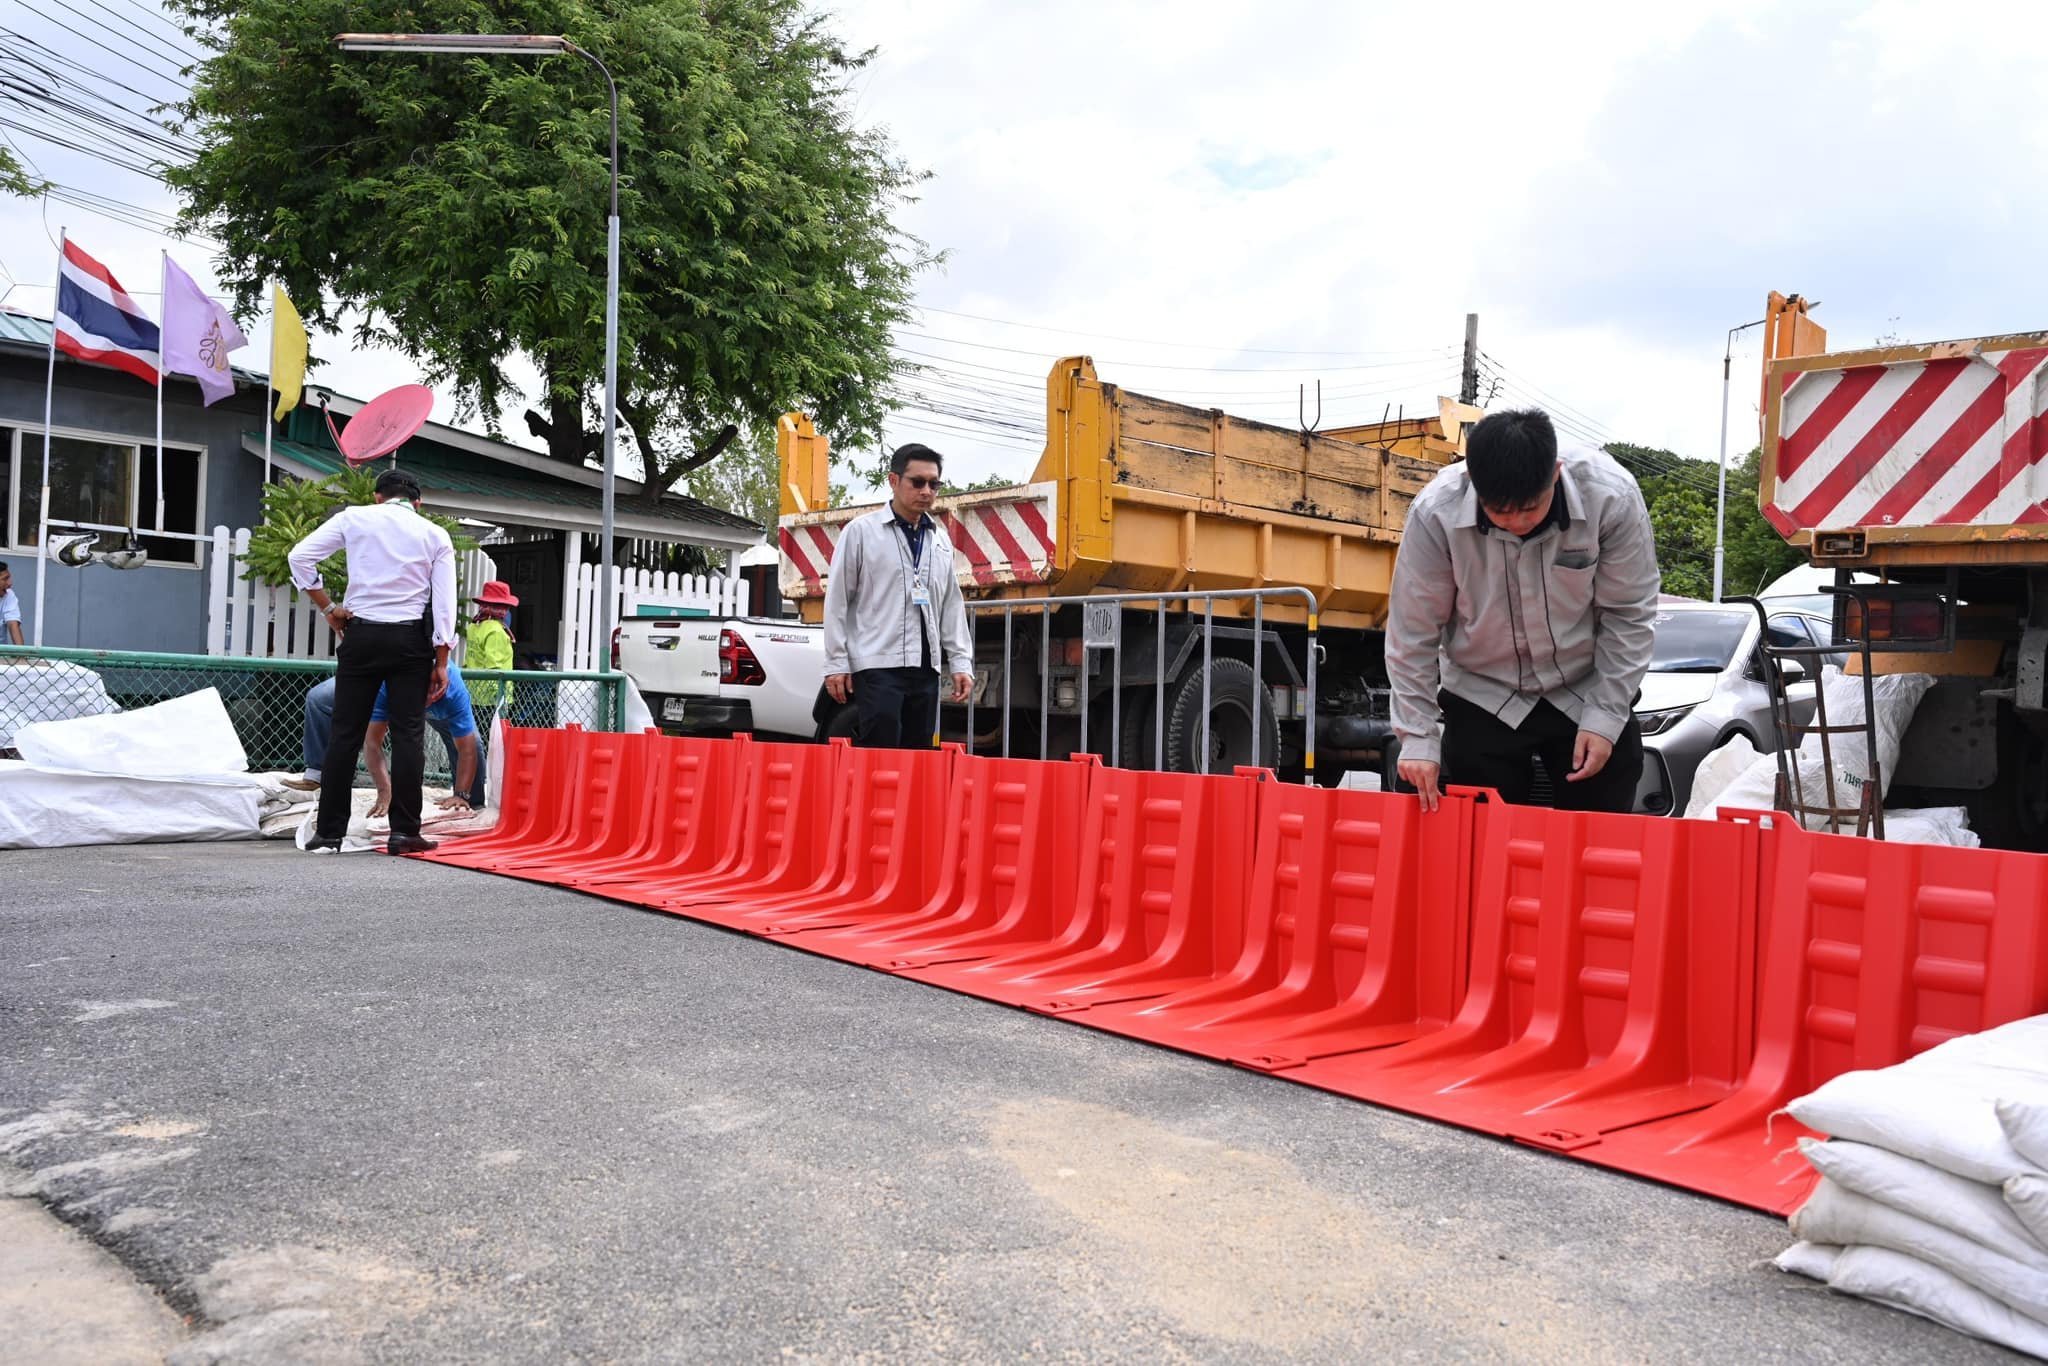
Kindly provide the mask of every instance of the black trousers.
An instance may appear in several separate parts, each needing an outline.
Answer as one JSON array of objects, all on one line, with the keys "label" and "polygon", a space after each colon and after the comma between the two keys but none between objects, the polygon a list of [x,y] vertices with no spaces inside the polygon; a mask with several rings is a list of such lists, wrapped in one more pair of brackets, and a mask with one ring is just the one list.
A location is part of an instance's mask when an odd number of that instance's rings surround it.
[{"label": "black trousers", "polygon": [[938,675],[933,669],[902,667],[864,670],[853,673],[854,701],[858,717],[856,743],[861,747],[931,749],[937,720],[938,698]]},{"label": "black trousers", "polygon": [[1531,759],[1541,759],[1559,809],[1626,813],[1632,810],[1644,763],[1640,728],[1632,716],[1615,742],[1609,761],[1595,776],[1578,782],[1567,781],[1579,726],[1548,702],[1540,702],[1519,727],[1512,727],[1482,708],[1446,691],[1439,696],[1444,723],[1441,778],[1444,783],[1493,788],[1509,803],[1528,804],[1533,784]]},{"label": "black trousers", "polygon": [[392,795],[389,817],[394,834],[417,835],[421,828],[425,705],[435,657],[427,621],[390,624],[355,619],[349,622],[338,651],[334,711],[328,751],[323,762],[316,832],[321,839],[340,839],[346,834],[351,808],[351,789],[380,685],[386,690],[391,756]]}]

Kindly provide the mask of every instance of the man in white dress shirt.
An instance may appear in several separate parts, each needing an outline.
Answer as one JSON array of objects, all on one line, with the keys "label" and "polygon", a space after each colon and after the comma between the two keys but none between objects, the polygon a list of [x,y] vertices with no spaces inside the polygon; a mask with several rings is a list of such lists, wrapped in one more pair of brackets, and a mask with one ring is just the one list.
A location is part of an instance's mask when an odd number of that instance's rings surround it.
[{"label": "man in white dress shirt", "polygon": [[[437,846],[421,836],[424,711],[448,689],[448,657],[455,638],[456,580],[453,546],[446,532],[417,513],[422,490],[412,475],[393,469],[377,478],[374,505],[344,508],[298,544],[288,555],[293,582],[325,615],[340,641],[330,745],[322,767],[321,791],[312,850],[338,849],[348,827],[354,776],[379,689],[384,688],[392,748],[391,832],[387,847],[391,854],[419,853]],[[318,565],[337,550],[346,552],[348,580],[344,605],[331,602],[321,584]]]}]

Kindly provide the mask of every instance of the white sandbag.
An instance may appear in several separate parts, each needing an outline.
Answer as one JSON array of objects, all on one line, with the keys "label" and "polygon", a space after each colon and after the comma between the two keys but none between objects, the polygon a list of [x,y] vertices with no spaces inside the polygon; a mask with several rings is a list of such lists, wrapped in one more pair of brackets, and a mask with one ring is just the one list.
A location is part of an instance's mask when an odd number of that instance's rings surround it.
[{"label": "white sandbag", "polygon": [[1843,1250],[1837,1246],[1798,1241],[1773,1259],[1773,1264],[1782,1271],[1807,1277],[1824,1283],[1828,1281]]},{"label": "white sandbag", "polygon": [[209,688],[129,712],[34,723],[21,729],[13,740],[23,759],[44,769],[138,777],[185,777],[247,773],[249,762],[217,690]]},{"label": "white sandbag", "polygon": [[1981,840],[1969,826],[1967,809],[1962,807],[1888,809],[1884,815],[1886,841],[1892,843],[1909,843],[1964,848],[1981,848]]},{"label": "white sandbag", "polygon": [[2048,1332],[2048,1276],[1938,1225],[1847,1190],[1823,1176],[1806,1202],[1790,1217],[1791,1230],[1797,1238],[1811,1242],[1844,1246],[1871,1245],[1905,1253],[1939,1268],[2014,1309],[2041,1321]]},{"label": "white sandbag", "polygon": [[115,713],[121,709],[108,695],[102,678],[95,671],[67,661],[19,658],[0,661],[0,748],[13,747],[15,734],[33,723]]},{"label": "white sandbag", "polygon": [[1904,1310],[1968,1335],[1990,1341],[2036,1357],[2048,1358],[2048,1326],[2020,1313],[1938,1267],[1911,1256],[1881,1247],[1863,1246],[1844,1249],[1835,1262],[1829,1281],[1830,1289]]},{"label": "white sandbag", "polygon": [[2039,1243],[2006,1204],[2001,1188],[1972,1181],[1917,1160],[1865,1144],[1838,1139],[1825,1142],[1808,1138],[1800,1140],[1800,1151],[1818,1172],[1841,1188],[1944,1228],[2048,1276],[2048,1248]]},{"label": "white sandbag", "polygon": [[[1881,675],[1871,680],[1880,800],[1888,790],[1901,752],[1903,739],[1919,703],[1936,681],[1930,674]],[[1852,809],[1858,802],[1862,782],[1873,775],[1870,749],[1861,733],[1827,735],[1835,779],[1835,805]],[[1822,695],[1828,726],[1861,726],[1864,720],[1864,679],[1831,667],[1823,670]],[[1799,771],[1806,805],[1819,806],[1828,801],[1821,734],[1808,734],[1798,747]]]},{"label": "white sandbag", "polygon": [[19,761],[0,761],[0,850],[150,842],[250,839],[257,838],[264,791],[255,781],[222,777],[207,779],[138,778],[50,771]]},{"label": "white sandbag", "polygon": [[486,759],[485,809],[495,812],[501,808],[505,766],[506,724],[502,715],[493,715]]},{"label": "white sandbag", "polygon": [[636,684],[628,677],[622,679],[624,691],[622,714],[622,730],[629,734],[637,734],[657,727],[648,707]]},{"label": "white sandbag", "polygon": [[2004,1200],[2015,1216],[2034,1238],[2048,1246],[2048,1176],[2024,1174],[2007,1179],[2003,1187]]},{"label": "white sandbag", "polygon": [[2035,1166],[2048,1170],[2048,1101],[2034,1102],[2019,1098],[2006,1098],[1998,1101],[1994,1108],[2001,1126],[2013,1148]]},{"label": "white sandbag", "polygon": [[[1691,819],[1714,819],[1716,811],[1722,807],[1770,810],[1773,804],[1776,769],[1774,760],[1760,754],[1745,736],[1737,734],[1702,759],[1694,771],[1693,785],[1684,816]],[[1751,770],[1761,778],[1760,790]]]},{"label": "white sandbag", "polygon": [[2042,1174],[2042,1169],[2019,1154],[2008,1141],[1994,1107],[2000,1099],[2048,1104],[2048,1016],[2036,1016],[1976,1034],[1960,1036],[1890,1068],[1844,1073],[1786,1107],[1796,1120],[1819,1133],[1865,1143],[1914,1158],[1975,1181],[1998,1185],[2017,1174]]}]

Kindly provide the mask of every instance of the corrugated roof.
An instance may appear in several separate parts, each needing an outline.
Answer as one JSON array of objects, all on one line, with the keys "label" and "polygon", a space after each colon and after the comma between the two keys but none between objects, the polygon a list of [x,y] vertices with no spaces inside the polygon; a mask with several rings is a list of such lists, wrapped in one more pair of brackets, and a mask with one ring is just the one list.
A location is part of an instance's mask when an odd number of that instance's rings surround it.
[{"label": "corrugated roof", "polygon": [[[405,468],[418,479],[423,490],[532,502],[537,504],[591,510],[601,509],[601,490],[579,484],[411,464]],[[635,500],[621,505],[637,516],[650,516],[666,521],[714,526],[759,533],[757,524],[700,501],[671,493],[651,508]],[[345,462],[336,452],[295,442],[273,439],[273,450],[326,475],[345,468]],[[260,453],[262,446],[260,435],[245,438],[245,447]]]}]

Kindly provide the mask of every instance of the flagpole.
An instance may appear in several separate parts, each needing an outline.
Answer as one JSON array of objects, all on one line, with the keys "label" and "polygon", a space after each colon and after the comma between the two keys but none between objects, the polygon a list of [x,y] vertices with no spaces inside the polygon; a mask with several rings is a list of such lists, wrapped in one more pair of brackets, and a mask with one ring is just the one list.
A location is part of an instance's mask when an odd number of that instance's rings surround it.
[{"label": "flagpole", "polygon": [[275,390],[277,366],[277,310],[276,305],[278,286],[273,282],[269,319],[270,331],[270,351],[265,402],[265,433],[263,487],[268,487],[272,471],[272,448],[273,430],[276,424],[275,410],[270,395]]},{"label": "flagpole", "polygon": [[42,647],[45,593],[49,565],[48,532],[51,496],[49,473],[52,438],[54,377],[59,308],[63,283],[64,244],[69,230],[60,227],[56,295],[53,299],[49,355],[47,364],[45,418],[37,547],[38,563],[35,595],[33,644]]},{"label": "flagpole", "polygon": [[160,532],[164,530],[163,442],[163,392],[167,375],[162,339],[169,331],[169,306],[171,298],[168,286],[168,253],[160,250],[160,297],[162,301],[162,322],[160,326],[160,345],[157,381],[156,420],[156,490],[155,529]]}]

